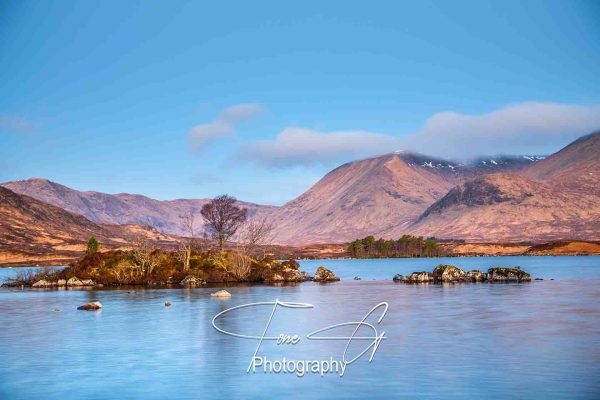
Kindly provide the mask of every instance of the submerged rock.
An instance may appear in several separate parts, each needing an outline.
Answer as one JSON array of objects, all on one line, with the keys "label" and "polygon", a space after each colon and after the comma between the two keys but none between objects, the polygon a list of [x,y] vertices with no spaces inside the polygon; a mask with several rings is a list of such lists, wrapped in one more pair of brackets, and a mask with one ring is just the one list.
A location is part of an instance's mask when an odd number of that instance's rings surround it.
[{"label": "submerged rock", "polygon": [[78,307],[77,309],[80,310],[98,310],[102,308],[102,304],[98,301],[93,301],[95,302],[90,302]]},{"label": "submerged rock", "polygon": [[520,269],[514,268],[489,268],[488,271],[488,281],[493,282],[518,282],[531,281],[531,276],[525,272]]},{"label": "submerged rock", "polygon": [[315,275],[313,279],[317,282],[327,282],[338,281],[341,279],[335,275],[332,271],[322,266],[321,266],[316,269]]},{"label": "submerged rock", "polygon": [[214,297],[221,297],[219,298],[231,297],[231,295],[228,291],[224,290],[220,290],[214,293],[211,293],[211,296]]},{"label": "submerged rock", "polygon": [[463,270],[457,267],[450,265],[438,265],[432,272],[433,279],[437,282],[456,282],[461,280],[465,274]]}]

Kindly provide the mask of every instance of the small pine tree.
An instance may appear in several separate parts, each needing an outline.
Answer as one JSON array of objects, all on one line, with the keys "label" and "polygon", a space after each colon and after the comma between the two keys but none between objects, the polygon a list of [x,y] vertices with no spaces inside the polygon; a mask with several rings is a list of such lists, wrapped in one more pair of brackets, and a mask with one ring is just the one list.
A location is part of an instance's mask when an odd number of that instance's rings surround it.
[{"label": "small pine tree", "polygon": [[87,248],[86,253],[89,255],[97,252],[99,249],[100,244],[99,243],[97,239],[92,235],[89,239],[87,243]]}]

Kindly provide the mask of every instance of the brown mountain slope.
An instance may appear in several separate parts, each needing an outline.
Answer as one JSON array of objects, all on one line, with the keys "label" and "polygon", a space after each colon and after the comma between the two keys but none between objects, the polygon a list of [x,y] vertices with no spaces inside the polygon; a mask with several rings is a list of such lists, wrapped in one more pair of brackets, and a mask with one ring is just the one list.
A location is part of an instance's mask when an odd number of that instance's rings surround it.
[{"label": "brown mountain slope", "polygon": [[44,203],[28,196],[18,194],[0,186],[0,251],[17,251],[32,254],[44,254],[59,251],[80,251],[85,243],[91,235],[95,235],[105,247],[116,247],[137,240],[144,239],[163,242],[172,242],[172,239],[148,228],[132,225],[119,226],[111,225],[101,225],[90,221],[83,216],[68,212],[58,207]]},{"label": "brown mountain slope", "polygon": [[600,131],[584,136],[570,144],[558,152],[537,163],[526,168],[523,172],[523,174],[533,179],[542,180],[578,180],[582,178],[586,180],[592,176],[600,173]]},{"label": "brown mountain slope", "polygon": [[[141,195],[121,193],[115,195],[91,191],[78,191],[45,179],[29,179],[4,183],[3,186],[17,193],[26,195],[83,216],[94,222],[110,224],[139,224],[151,226],[158,230],[167,234],[189,235],[185,228],[181,217],[191,212],[198,214],[201,208],[208,200],[204,199],[183,199],[163,201],[152,199]],[[272,206],[264,206],[239,201],[240,205],[249,208],[249,216],[268,214],[277,208]],[[197,218],[195,229],[199,233],[203,232],[202,219]]]},{"label": "brown mountain slope", "polygon": [[600,234],[600,134],[596,133],[581,138],[548,158],[525,169],[519,174],[494,174],[468,181],[452,189],[441,199],[429,207],[409,229],[410,233],[445,238],[458,238],[471,240],[507,241],[572,239],[599,240]]},{"label": "brown mountain slope", "polygon": [[534,158],[513,158],[481,159],[466,165],[409,153],[400,153],[381,156],[345,164],[330,172],[309,190],[274,213],[277,243],[305,243],[343,242],[371,234],[392,237],[402,235],[425,209],[443,196],[453,186],[475,176],[499,171],[520,169],[534,162]]}]

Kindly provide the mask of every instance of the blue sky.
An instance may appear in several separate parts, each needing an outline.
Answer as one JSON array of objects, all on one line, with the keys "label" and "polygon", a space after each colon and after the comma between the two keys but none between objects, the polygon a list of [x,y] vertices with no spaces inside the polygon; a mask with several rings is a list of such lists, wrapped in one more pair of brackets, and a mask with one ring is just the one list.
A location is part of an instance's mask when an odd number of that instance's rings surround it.
[{"label": "blue sky", "polygon": [[327,171],[345,161],[406,148],[456,159],[495,153],[547,153],[556,150],[580,135],[600,127],[600,5],[597,1],[283,2],[128,2],[118,1],[88,2],[4,1],[0,2],[0,182],[42,176],[81,190],[140,193],[159,199],[211,197],[225,192],[258,203],[281,204],[304,192]]}]

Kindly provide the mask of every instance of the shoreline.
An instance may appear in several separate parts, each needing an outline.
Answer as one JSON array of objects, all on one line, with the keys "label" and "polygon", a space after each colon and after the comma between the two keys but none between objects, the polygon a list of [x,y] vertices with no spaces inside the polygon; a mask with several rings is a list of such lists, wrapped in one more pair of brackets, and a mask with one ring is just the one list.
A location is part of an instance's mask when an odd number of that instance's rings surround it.
[{"label": "shoreline", "polygon": [[[298,261],[325,260],[366,260],[389,259],[432,259],[455,258],[480,258],[489,257],[489,258],[504,257],[563,257],[562,256],[577,257],[600,256],[600,253],[574,253],[570,254],[550,253],[545,254],[455,254],[433,257],[371,257],[367,258],[347,257],[333,257],[311,258],[293,258]],[[72,262],[76,261],[80,258],[65,259],[42,261],[28,261],[26,260],[13,263],[0,263],[0,269],[21,268],[25,268],[40,267],[38,268],[67,266]]]}]

